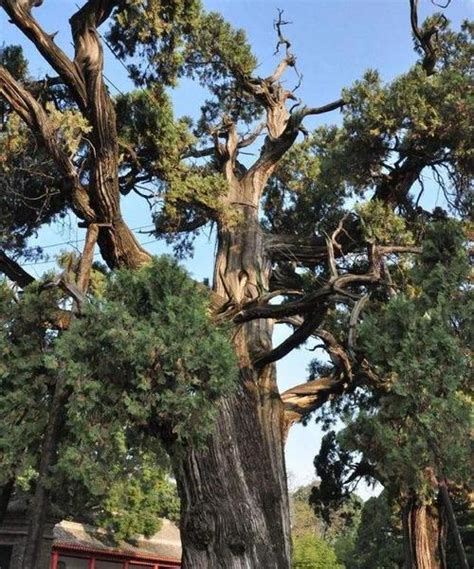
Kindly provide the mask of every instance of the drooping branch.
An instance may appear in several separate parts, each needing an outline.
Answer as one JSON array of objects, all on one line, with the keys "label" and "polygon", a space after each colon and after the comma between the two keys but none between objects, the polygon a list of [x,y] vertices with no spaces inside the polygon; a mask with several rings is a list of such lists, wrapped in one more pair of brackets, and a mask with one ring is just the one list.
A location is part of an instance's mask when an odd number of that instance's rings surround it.
[{"label": "drooping branch", "polygon": [[323,309],[313,314],[310,314],[304,321],[295,331],[292,335],[275,348],[263,355],[260,355],[254,362],[254,367],[262,367],[283,358],[294,349],[298,347],[306,341],[310,337],[321,322],[324,316],[325,312]]},{"label": "drooping branch", "polygon": [[0,251],[0,271],[7,276],[7,278],[14,282],[19,286],[23,288],[31,284],[35,281],[34,277],[22,268],[17,262],[10,258],[2,251]]},{"label": "drooping branch", "polygon": [[338,100],[319,107],[305,107],[297,112],[303,118],[312,115],[317,115],[326,113],[334,110],[341,109],[345,105],[345,101],[342,99],[338,99]]}]

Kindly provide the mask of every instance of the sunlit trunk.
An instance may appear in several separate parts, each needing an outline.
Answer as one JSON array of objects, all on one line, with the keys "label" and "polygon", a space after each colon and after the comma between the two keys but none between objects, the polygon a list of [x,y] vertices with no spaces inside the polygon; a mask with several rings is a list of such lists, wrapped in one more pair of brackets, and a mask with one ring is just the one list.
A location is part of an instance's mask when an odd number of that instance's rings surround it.
[{"label": "sunlit trunk", "polygon": [[447,530],[446,521],[442,510],[437,503],[429,504],[423,504],[413,497],[404,509],[403,518],[405,545],[405,569],[447,569],[446,560],[446,546]]}]

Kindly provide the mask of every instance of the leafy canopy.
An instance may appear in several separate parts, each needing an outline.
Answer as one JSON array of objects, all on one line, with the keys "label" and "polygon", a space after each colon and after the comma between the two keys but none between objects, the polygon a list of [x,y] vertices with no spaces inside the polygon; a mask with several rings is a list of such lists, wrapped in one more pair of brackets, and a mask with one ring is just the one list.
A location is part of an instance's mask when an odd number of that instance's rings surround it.
[{"label": "leafy canopy", "polygon": [[443,220],[431,224],[427,231],[421,254],[395,283],[402,289],[388,301],[372,301],[359,328],[359,352],[373,367],[379,383],[362,387],[353,394],[353,406],[346,406],[342,415],[347,425],[341,432],[326,435],[315,464],[322,481],[319,489],[313,490],[312,498],[316,508],[324,510],[330,503],[342,503],[361,477],[381,482],[387,491],[387,498],[393,503],[414,495],[423,501],[432,501],[438,489],[433,480],[446,478],[453,484],[463,485],[469,474],[469,452],[465,445],[460,444],[470,426],[472,368],[470,358],[472,343],[468,332],[474,311],[472,291],[468,283],[469,269],[464,243],[465,237],[462,226],[458,222]]},{"label": "leafy canopy", "polygon": [[67,330],[57,330],[58,314],[68,303],[59,290],[36,283],[26,288],[19,300],[6,285],[2,285],[0,324],[0,406],[3,426],[0,447],[3,483],[13,476],[22,479],[25,491],[34,487],[41,446],[56,381],[60,375],[65,378],[68,396],[63,412],[64,423],[56,462],[49,481],[55,505],[62,515],[82,514],[112,529],[118,538],[138,533],[153,533],[160,515],[177,516],[177,502],[174,489],[167,476],[168,463],[162,446],[174,457],[185,445],[201,446],[212,431],[215,403],[222,394],[232,392],[237,371],[227,330],[215,326],[209,319],[207,295],[176,263],[161,257],[139,271],[119,271],[109,275],[99,296],[91,297]]}]

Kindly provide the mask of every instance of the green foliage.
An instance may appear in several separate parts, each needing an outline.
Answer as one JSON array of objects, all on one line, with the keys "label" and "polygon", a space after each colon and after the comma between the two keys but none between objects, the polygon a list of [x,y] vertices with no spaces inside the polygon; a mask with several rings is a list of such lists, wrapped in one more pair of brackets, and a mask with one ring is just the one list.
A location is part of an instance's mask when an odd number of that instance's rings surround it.
[{"label": "green foliage", "polygon": [[309,495],[311,490],[311,486],[305,486],[299,488],[294,492],[290,496],[291,528],[292,539],[296,539],[310,534],[324,539],[324,534],[325,526],[324,521],[317,517],[314,512],[309,503]]},{"label": "green foliage", "polygon": [[[172,84],[176,79],[184,62],[182,54],[184,41],[182,37],[189,33],[196,24],[200,11],[200,4],[198,0],[133,0],[132,2],[122,3],[119,10],[115,12],[113,24],[108,34],[108,40],[121,58],[134,57],[139,62],[143,62],[144,68],[150,67],[151,73],[165,83]],[[139,83],[143,83],[143,70],[139,63],[130,63],[129,68],[135,80]]]},{"label": "green foliage", "polygon": [[400,245],[408,245],[413,243],[413,235],[407,229],[405,219],[395,213],[389,205],[379,200],[372,200],[356,207],[356,210],[362,222],[362,231],[365,238],[369,243]]},{"label": "green foliage", "polygon": [[123,4],[114,16],[114,23],[107,37],[122,58],[132,58],[129,67],[137,84],[163,83],[173,85],[179,77],[185,75],[197,77],[201,82],[212,90],[215,84],[230,78],[235,79],[236,74],[249,74],[256,64],[242,30],[235,30],[217,12],[205,13],[199,0],[135,0]]},{"label": "green foliage", "polygon": [[372,569],[376,567],[382,569],[398,569],[402,566],[404,558],[403,554],[402,533],[399,518],[393,511],[384,492],[380,496],[367,500],[363,506],[361,520],[351,555],[352,559],[350,565],[351,569]]},{"label": "green foliage", "polygon": [[395,495],[404,494],[414,490],[419,494],[428,496],[431,490],[426,481],[426,470],[433,467],[437,475],[462,483],[468,472],[468,452],[459,442],[469,428],[469,405],[465,395],[471,372],[465,345],[461,343],[456,328],[457,314],[473,313],[472,292],[463,288],[469,269],[462,244],[462,235],[455,223],[439,222],[431,227],[426,237],[422,255],[413,270],[413,281],[419,292],[416,296],[399,294],[386,305],[366,317],[360,331],[360,339],[365,353],[386,385],[386,393],[381,393],[376,406],[377,412],[362,412],[347,430],[342,439],[350,450],[362,450],[388,486],[393,486]]},{"label": "green foliage", "polygon": [[[394,504],[385,491],[377,497],[370,498],[363,506],[361,519],[353,549],[348,558],[341,558],[350,569],[371,569],[375,567],[382,569],[398,569],[403,566],[404,559],[402,526],[400,520],[400,507]],[[468,496],[465,492],[456,491],[451,495],[456,518],[468,558],[469,567],[472,563],[472,549],[471,542],[473,515],[472,505]],[[460,566],[457,552],[452,539],[452,533],[448,530],[447,565],[450,569],[456,569]]]},{"label": "green foliage", "polygon": [[68,364],[68,379],[74,387],[73,399],[82,412],[77,429],[87,428],[89,411],[100,411],[102,416],[112,413],[122,413],[138,423],[146,424],[151,422],[166,434],[169,442],[192,443],[203,442],[212,427],[214,408],[213,402],[232,389],[236,372],[232,347],[224,332],[211,323],[207,314],[207,301],[205,293],[173,262],[163,257],[138,271],[119,271],[113,274],[102,301],[90,303],[85,309],[81,318],[74,321],[67,334],[62,336],[58,342],[60,357]]},{"label": "green foliage", "polygon": [[91,132],[92,128],[85,117],[79,111],[72,109],[66,109],[58,110],[52,102],[46,102],[45,107],[50,123],[56,131],[56,135],[60,143],[71,156],[75,155],[83,139],[84,134]]},{"label": "green foliage", "polygon": [[143,454],[134,469],[124,470],[122,465],[115,467],[115,481],[111,484],[106,492],[102,510],[97,518],[100,525],[107,528],[116,541],[139,535],[152,536],[159,528],[160,517],[165,517],[174,521],[178,521],[179,511],[179,504],[175,484],[171,482],[165,469],[157,467],[156,453]]},{"label": "green foliage", "polygon": [[117,122],[122,150],[122,160],[121,167],[125,172],[132,167],[141,175],[147,173],[150,178],[162,179],[174,169],[178,167],[183,152],[193,143],[194,139],[189,130],[189,122],[186,118],[175,120],[170,99],[167,95],[158,89],[143,89],[119,96],[116,101]]},{"label": "green foliage", "polygon": [[[24,56],[21,46],[15,45],[2,45],[0,48],[0,64],[8,70],[8,72],[12,74],[15,79],[20,80],[24,80],[28,74],[28,62]],[[3,105],[6,103],[2,102],[0,104]]]},{"label": "green foliage", "polygon": [[315,538],[320,543],[324,543],[334,549],[338,562],[348,567],[352,567],[353,552],[355,545],[355,540],[360,521],[361,500],[354,495],[344,503],[338,504],[334,503],[328,504],[326,511],[322,513],[320,509],[313,508],[312,495],[319,484],[300,487],[290,495],[291,513],[291,532],[294,543]]},{"label": "green foliage", "polygon": [[[263,202],[266,228],[275,232],[305,235],[333,231],[342,215],[346,198],[364,198],[385,185],[394,185],[397,172],[404,168],[414,170],[421,165],[431,169],[431,175],[439,183],[449,207],[458,214],[468,216],[472,205],[472,193],[470,187],[473,159],[472,131],[470,117],[474,114],[472,94],[469,87],[472,75],[472,25],[466,22],[459,33],[446,29],[439,34],[440,65],[437,74],[428,77],[419,65],[388,83],[384,83],[376,71],[370,70],[350,88],[343,91],[343,97],[347,103],[342,109],[343,119],[341,126],[324,126],[316,129],[302,142],[294,145],[282,159],[267,187]],[[402,229],[402,234],[398,236],[396,224],[391,224],[390,236],[395,235],[399,241],[406,237],[410,240],[411,225]],[[412,209],[418,197],[410,193],[402,202],[404,208]],[[375,205],[363,205],[366,214]],[[413,184],[412,192],[417,191],[417,185]]]},{"label": "green foliage", "polygon": [[319,232],[333,230],[342,216],[344,200],[348,194],[344,178],[341,174],[338,151],[342,142],[343,132],[335,127],[322,127],[317,129],[304,141],[295,145],[287,152],[278,165],[276,175],[271,179],[264,195],[263,206],[266,218],[266,226],[276,232],[299,233],[307,236],[315,230]]},{"label": "green foliage", "polygon": [[293,540],[293,565],[294,569],[344,569],[344,566],[340,564],[337,560],[336,554],[333,548],[323,540],[311,534],[298,537]]},{"label": "green foliage", "polygon": [[54,382],[51,371],[54,361],[50,358],[49,349],[54,336],[48,327],[54,316],[54,306],[58,299],[54,291],[46,291],[40,298],[36,286],[32,285],[32,291],[20,302],[15,301],[14,293],[4,283],[0,283],[0,414],[2,426],[0,430],[0,479],[3,483],[13,476],[19,476],[24,486],[35,479],[36,457],[47,422],[47,414],[45,410],[49,403]]},{"label": "green foliage", "polygon": [[355,415],[344,417],[348,426],[336,436],[333,432],[326,436],[315,464],[323,480],[314,501],[323,506],[347,498],[347,481],[356,481],[363,476],[380,481],[394,500],[413,494],[430,502],[436,489],[432,486],[430,472],[441,478],[446,477],[453,483],[463,484],[469,473],[469,453],[467,448],[460,444],[469,428],[471,368],[468,356],[473,347],[466,344],[461,326],[472,318],[473,308],[472,290],[466,286],[469,272],[463,241],[464,237],[459,224],[449,221],[441,221],[432,224],[427,231],[421,255],[410,271],[406,292],[402,291],[388,302],[373,302],[359,329],[360,354],[371,363],[382,384],[369,387],[365,400]]},{"label": "green foliage", "polygon": [[0,407],[2,419],[0,454],[2,481],[14,476],[19,478],[25,491],[34,488],[42,438],[46,425],[55,384],[60,374],[64,376],[69,394],[64,410],[64,423],[57,459],[49,481],[53,502],[60,515],[85,516],[113,531],[117,539],[139,533],[151,534],[156,530],[160,515],[177,517],[176,490],[167,477],[169,465],[162,446],[174,457],[186,445],[203,445],[212,429],[216,401],[222,394],[232,392],[236,372],[233,351],[225,330],[213,325],[209,319],[207,295],[171,260],[162,257],[139,271],[120,271],[109,275],[100,297],[90,299],[80,316],[74,319],[66,332],[56,330],[57,312],[64,302],[58,289],[35,284],[27,288],[19,301],[3,284],[0,311]]}]

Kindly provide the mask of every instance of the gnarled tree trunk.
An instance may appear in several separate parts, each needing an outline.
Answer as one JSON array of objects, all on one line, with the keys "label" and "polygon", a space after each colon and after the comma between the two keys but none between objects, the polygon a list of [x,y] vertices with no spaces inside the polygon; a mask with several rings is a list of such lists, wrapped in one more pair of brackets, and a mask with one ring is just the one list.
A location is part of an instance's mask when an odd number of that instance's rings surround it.
[{"label": "gnarled tree trunk", "polygon": [[[290,567],[290,526],[283,442],[283,405],[277,390],[274,363],[258,369],[252,364],[258,352],[271,350],[272,323],[268,320],[259,320],[241,326],[236,332],[234,342],[240,369],[240,379],[237,392],[221,401],[215,431],[206,450],[202,452],[190,450],[176,469],[182,511],[181,530],[183,545],[183,569],[212,569],[275,568],[284,569]],[[220,228],[214,287],[216,291],[233,303],[240,303],[257,297],[268,285],[270,265],[264,254],[256,207],[240,205],[238,226]]]},{"label": "gnarled tree trunk", "polygon": [[437,503],[431,504],[422,504],[414,497],[407,504],[403,513],[403,518],[405,549],[405,569],[447,569],[445,553],[446,549],[447,527],[443,510]]}]

